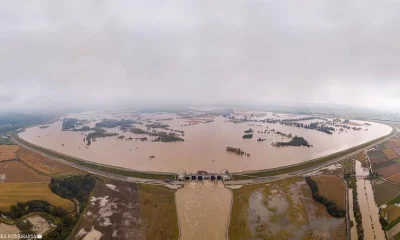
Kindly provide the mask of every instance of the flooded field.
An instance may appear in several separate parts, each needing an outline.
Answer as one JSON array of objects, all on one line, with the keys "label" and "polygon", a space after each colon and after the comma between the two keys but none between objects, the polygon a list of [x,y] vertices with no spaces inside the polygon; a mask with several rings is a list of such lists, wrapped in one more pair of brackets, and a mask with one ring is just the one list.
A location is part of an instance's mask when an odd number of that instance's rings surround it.
[{"label": "flooded field", "polygon": [[250,186],[244,186],[238,190],[233,190],[234,200],[229,233],[230,239],[345,239],[345,218],[333,218],[327,212],[325,206],[313,200],[310,189],[303,178],[292,178],[266,184],[262,184]]},{"label": "flooded field", "polygon": [[[361,179],[357,179],[357,185],[358,201],[360,206],[360,210],[362,215],[362,223],[364,231],[364,235],[366,240],[373,239],[385,239],[385,235],[381,227],[379,220],[379,211],[376,203],[374,197],[374,195],[371,183],[369,180]],[[357,176],[367,176],[369,171],[368,168],[362,168],[360,161],[355,161],[356,167],[355,166]]]},{"label": "flooded field", "polygon": [[[23,139],[46,148],[91,161],[139,170],[175,172],[179,169],[184,169],[188,172],[203,170],[210,172],[216,172],[228,168],[229,172],[273,168],[298,163],[315,158],[320,157],[355,146],[387,134],[392,130],[389,126],[377,123],[369,123],[372,125],[362,125],[366,122],[350,121],[361,126],[361,130],[346,129],[328,134],[320,131],[275,123],[259,122],[264,119],[283,119],[305,117],[295,115],[264,113],[252,114],[236,113],[229,118],[219,115],[196,117],[189,117],[172,113],[147,113],[125,112],[118,113],[92,112],[90,113],[72,114],[67,117],[89,120],[85,125],[89,127],[94,127],[96,123],[105,118],[110,119],[129,119],[142,122],[139,124],[133,124],[134,128],[146,131],[157,131],[161,130],[179,135],[185,141],[171,142],[154,142],[155,137],[144,134],[137,134],[130,131],[123,131],[120,127],[104,128],[107,132],[119,133],[121,138],[114,136],[98,138],[91,142],[90,146],[83,140],[89,132],[69,131],[62,131],[62,121],[58,121],[45,128],[33,127],[19,134]],[[278,131],[283,133],[301,137],[307,140],[312,147],[275,147],[270,144],[279,141],[290,141],[287,137],[277,134]],[[250,156],[242,155],[226,151],[227,147],[239,148]],[[253,137],[249,139],[242,139],[245,130],[253,129]],[[155,124],[167,125],[169,130],[154,128],[150,129],[147,125]],[[148,141],[141,141],[145,136]],[[247,120],[243,120],[244,115]]]},{"label": "flooded field", "polygon": [[220,182],[218,183],[205,181],[196,183],[192,182],[188,183],[176,193],[176,200],[181,232],[181,239],[191,239],[196,240],[211,239],[219,240],[226,239],[226,233],[231,204],[232,196],[230,190],[224,187],[224,185]]},{"label": "flooded field", "polygon": [[177,238],[179,234],[174,196],[174,191],[165,188],[160,186],[142,185],[114,180],[105,179],[103,180],[98,180],[89,200],[89,202],[81,220],[70,235],[70,239],[82,240],[109,239],[127,239],[131,240],[160,239],[172,240]]}]

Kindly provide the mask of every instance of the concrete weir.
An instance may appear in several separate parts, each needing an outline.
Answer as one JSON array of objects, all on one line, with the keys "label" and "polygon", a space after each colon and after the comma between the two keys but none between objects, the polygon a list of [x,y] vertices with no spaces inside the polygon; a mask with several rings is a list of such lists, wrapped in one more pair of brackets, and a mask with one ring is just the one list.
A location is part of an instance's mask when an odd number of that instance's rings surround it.
[{"label": "concrete weir", "polygon": [[232,180],[231,174],[230,174],[228,170],[225,169],[220,171],[220,173],[209,173],[205,171],[200,170],[193,174],[194,173],[186,173],[186,171],[182,169],[180,169],[176,174],[175,180],[180,181],[184,181],[182,182],[189,181],[223,181]]}]

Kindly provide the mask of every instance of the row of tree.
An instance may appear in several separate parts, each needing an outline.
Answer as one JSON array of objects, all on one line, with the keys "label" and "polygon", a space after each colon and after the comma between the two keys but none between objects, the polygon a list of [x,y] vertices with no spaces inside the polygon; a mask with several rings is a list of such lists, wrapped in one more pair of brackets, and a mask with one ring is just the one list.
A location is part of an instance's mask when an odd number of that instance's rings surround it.
[{"label": "row of tree", "polygon": [[346,213],[346,211],[342,209],[334,202],[330,200],[319,194],[319,190],[317,184],[311,177],[307,176],[305,179],[307,183],[310,187],[312,192],[313,199],[323,204],[326,208],[329,214],[333,216],[334,217],[340,218],[345,217]]}]

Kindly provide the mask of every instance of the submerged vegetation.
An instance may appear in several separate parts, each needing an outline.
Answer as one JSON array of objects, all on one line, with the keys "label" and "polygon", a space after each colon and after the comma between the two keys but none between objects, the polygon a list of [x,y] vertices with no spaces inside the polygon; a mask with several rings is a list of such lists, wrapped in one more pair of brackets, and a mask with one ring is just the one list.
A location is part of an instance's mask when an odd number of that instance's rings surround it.
[{"label": "submerged vegetation", "polygon": [[184,141],[184,139],[180,137],[176,136],[176,134],[174,133],[158,133],[158,137],[152,141],[157,142],[171,142]]},{"label": "submerged vegetation", "polygon": [[229,152],[232,152],[237,154],[238,155],[243,155],[250,156],[250,154],[243,151],[239,148],[229,147],[228,147],[225,149]]},{"label": "submerged vegetation", "polygon": [[125,119],[120,120],[108,119],[103,119],[102,121],[95,124],[96,127],[113,128],[120,126],[123,127],[131,127],[131,124],[135,123],[134,121],[130,120],[123,120]]},{"label": "submerged vegetation", "polygon": [[162,131],[158,132],[154,130],[152,131],[148,131],[138,128],[133,128],[130,130],[132,133],[139,134],[145,134],[150,136],[157,137],[152,141],[157,142],[171,142],[184,141],[184,139],[179,136],[174,132],[169,132],[169,133]]},{"label": "submerged vegetation", "polygon": [[302,137],[298,137],[296,135],[293,139],[287,142],[278,142],[272,143],[272,145],[277,147],[294,146],[304,146],[308,147],[312,146]]},{"label": "submerged vegetation", "polygon": [[251,134],[247,134],[243,135],[243,139],[251,139],[253,136],[252,132]]},{"label": "submerged vegetation", "polygon": [[82,132],[94,130],[94,128],[90,128],[89,126],[84,126],[80,128],[75,128],[71,131],[78,131]]},{"label": "submerged vegetation", "polygon": [[89,121],[84,120],[80,120],[75,118],[65,118],[63,121],[62,126],[62,130],[66,131],[67,130],[72,130],[76,128],[78,126],[86,124]]},{"label": "submerged vegetation", "polygon": [[92,140],[96,138],[101,138],[105,137],[114,136],[118,135],[118,133],[114,133],[106,132],[106,130],[97,127],[97,128],[94,129],[94,132],[89,133],[86,137],[87,143],[87,145],[90,145],[91,141]]},{"label": "submerged vegetation", "polygon": [[253,133],[253,131],[250,127],[249,129],[244,131],[244,133],[250,134],[248,133]]},{"label": "submerged vegetation", "polygon": [[160,123],[150,123],[152,124],[147,124],[146,127],[151,128],[157,128],[168,129],[169,125]]}]

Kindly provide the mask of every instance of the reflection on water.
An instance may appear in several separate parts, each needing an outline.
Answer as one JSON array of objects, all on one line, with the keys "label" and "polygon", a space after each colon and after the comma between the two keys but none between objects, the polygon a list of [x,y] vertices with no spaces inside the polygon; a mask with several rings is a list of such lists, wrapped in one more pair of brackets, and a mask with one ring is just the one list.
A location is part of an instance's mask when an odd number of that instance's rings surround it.
[{"label": "reflection on water", "polygon": [[[335,133],[331,135],[317,131],[276,124],[258,123],[237,123],[228,122],[222,117],[210,117],[214,122],[196,124],[197,122],[180,118],[175,114],[142,114],[140,118],[152,120],[174,118],[170,120],[161,121],[174,129],[185,131],[184,142],[165,143],[146,141],[128,141],[114,137],[109,137],[98,139],[87,148],[83,139],[86,133],[67,131],[61,131],[61,121],[56,122],[47,128],[32,127],[19,135],[29,142],[73,156],[96,162],[140,170],[175,172],[179,169],[184,169],[189,172],[194,172],[198,170],[204,170],[210,172],[217,172],[226,168],[232,172],[270,168],[293,164],[319,157],[363,143],[391,132],[391,127],[377,123],[371,123],[367,131],[358,131],[350,130],[346,133]],[[275,141],[288,141],[277,134],[257,133],[268,128],[288,134],[304,137],[313,147],[287,147],[277,148],[270,145]],[[99,120],[106,117],[123,118],[127,119],[137,117],[136,115],[117,115],[103,116],[94,113],[80,116],[82,118]],[[228,146],[240,148],[244,151],[250,153],[250,158],[225,151]],[[135,138],[145,136],[127,132],[123,133],[117,127],[106,131],[122,133],[126,138],[131,137]],[[243,139],[242,134],[249,128],[255,129],[253,139]],[[257,138],[265,138],[265,142],[258,142]],[[136,124],[135,127],[146,128],[142,125]],[[187,126],[188,122],[195,124]],[[148,158],[154,154],[155,158]],[[91,122],[92,127],[96,122]]]},{"label": "reflection on water", "polygon": [[201,240],[208,239],[226,239],[226,233],[232,197],[231,192],[220,182],[218,183],[205,181],[203,182],[194,182],[186,183],[184,187],[178,190],[176,194],[176,201],[181,233],[181,239],[197,239]]},{"label": "reflection on water", "polygon": [[[361,179],[357,179],[357,185],[358,201],[360,206],[360,210],[362,215],[362,221],[364,232],[364,239],[368,240],[371,239],[385,239],[385,235],[381,227],[379,220],[379,211],[376,203],[375,202],[372,186],[370,180]],[[364,175],[364,176],[368,175],[368,168],[361,167],[361,163],[359,161],[355,161],[356,163],[356,176]]]}]

